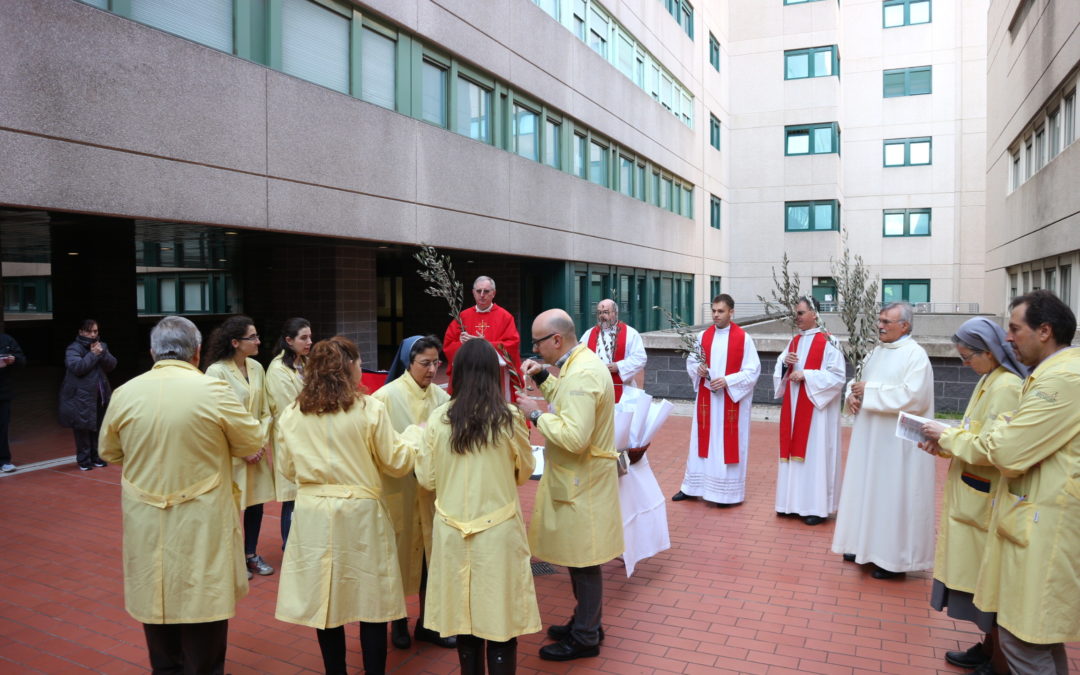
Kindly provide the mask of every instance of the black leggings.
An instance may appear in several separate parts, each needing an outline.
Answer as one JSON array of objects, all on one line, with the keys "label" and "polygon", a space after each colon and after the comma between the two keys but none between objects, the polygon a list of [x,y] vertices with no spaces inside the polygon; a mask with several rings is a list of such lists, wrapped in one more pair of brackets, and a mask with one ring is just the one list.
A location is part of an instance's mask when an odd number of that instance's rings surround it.
[{"label": "black leggings", "polygon": [[[387,653],[387,622],[374,623],[360,622],[360,638],[365,675],[384,675]],[[347,674],[346,663],[345,630],[344,626],[327,629],[316,629],[318,640],[324,663],[325,672],[329,675],[343,675]]]}]

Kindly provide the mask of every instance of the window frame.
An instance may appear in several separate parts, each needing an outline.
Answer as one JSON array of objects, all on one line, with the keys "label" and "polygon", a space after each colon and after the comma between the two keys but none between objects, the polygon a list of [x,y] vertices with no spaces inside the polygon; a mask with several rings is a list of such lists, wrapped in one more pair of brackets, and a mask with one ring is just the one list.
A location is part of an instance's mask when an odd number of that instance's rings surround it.
[{"label": "window frame", "polygon": [[[918,137],[895,139],[885,139],[883,142],[883,168],[892,168],[918,166],[929,166],[933,164],[933,150],[932,137],[929,136],[925,137]],[[929,144],[928,161],[924,163],[911,163],[911,148],[912,144],[925,143]],[[887,161],[887,148],[893,145],[904,145],[904,162],[900,164],[889,164]]]},{"label": "window frame", "polygon": [[[784,51],[784,81],[790,80],[813,79],[824,77],[839,76],[839,66],[838,45],[828,45],[824,46],[795,49]],[[788,73],[788,58],[804,55],[807,59],[807,75],[799,77],[790,77]],[[826,74],[816,74],[814,55],[825,52],[830,52],[831,72]]]},{"label": "window frame", "polygon": [[720,72],[720,44],[719,42],[712,32],[709,32],[709,62],[716,72]]},{"label": "window frame", "polygon": [[[838,122],[784,126],[784,152],[785,156],[799,156],[833,154],[840,154],[840,133]],[[789,139],[792,132],[803,132],[807,132],[808,142],[808,152],[789,152]],[[831,149],[824,152],[815,152],[814,139],[814,132],[828,128],[831,132]]]},{"label": "window frame", "polygon": [[721,150],[721,122],[716,116],[710,113],[710,118],[709,141],[710,146],[717,150]]},{"label": "window frame", "polygon": [[[928,95],[932,93],[932,65],[883,70],[883,98],[897,98],[909,96]],[[928,83],[928,87],[926,91],[912,91],[912,74],[926,72],[930,74]],[[890,75],[894,76],[899,75],[903,75],[903,82],[902,93],[889,93],[888,85],[886,80]]]},{"label": "window frame", "polygon": [[[796,233],[819,232],[840,231],[840,203],[838,199],[826,199],[824,200],[797,200],[784,202],[784,231]],[[790,222],[789,209],[795,207],[806,207],[810,210],[806,228],[792,228]],[[826,228],[815,227],[816,213],[816,206],[828,205],[832,206],[832,222],[830,227]]]},{"label": "window frame", "polygon": [[[882,7],[882,29],[898,28],[909,26],[925,25],[933,22],[933,15],[932,0],[884,0]],[[912,4],[918,4],[926,1],[928,11],[927,20],[923,22],[911,23],[910,17]],[[889,25],[886,22],[886,14],[888,7],[903,6],[903,22],[899,24]]]},{"label": "window frame", "polygon": [[722,200],[718,197],[716,195],[710,194],[710,217],[709,224],[712,229],[720,230],[722,225]]},{"label": "window frame", "polygon": [[[932,280],[928,278],[922,279],[881,279],[881,298],[883,303],[901,301],[913,304],[921,302],[932,302]],[[917,285],[925,285],[926,289],[926,300],[913,301],[909,299],[911,287]],[[901,297],[897,299],[887,300],[885,294],[887,285],[900,285],[902,288]]]},{"label": "window frame", "polygon": [[[932,208],[921,208],[884,209],[882,221],[882,236],[887,238],[908,237],[928,237],[932,235]],[[904,215],[903,233],[899,234],[889,234],[886,227],[886,220],[889,215]],[[926,233],[912,233],[912,215],[927,215],[927,229]]]}]

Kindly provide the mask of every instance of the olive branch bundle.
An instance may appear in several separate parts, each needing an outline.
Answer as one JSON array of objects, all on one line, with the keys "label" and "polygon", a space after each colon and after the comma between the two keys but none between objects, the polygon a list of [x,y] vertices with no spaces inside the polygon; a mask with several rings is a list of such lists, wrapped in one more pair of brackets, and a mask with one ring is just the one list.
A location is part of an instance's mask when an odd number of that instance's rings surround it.
[{"label": "olive branch bundle", "polygon": [[681,346],[675,350],[687,357],[693,356],[700,364],[705,364],[707,360],[703,350],[699,341],[688,325],[683,322],[665,307],[657,305],[652,308],[660,311],[668,322],[673,330],[677,333],[681,342]]},{"label": "olive branch bundle", "polygon": [[430,284],[424,291],[429,295],[443,298],[448,304],[450,317],[459,323],[462,332],[466,332],[460,317],[463,292],[463,285],[457,279],[449,256],[438,253],[434,247],[425,244],[414,256],[421,266],[418,272],[421,279]]}]

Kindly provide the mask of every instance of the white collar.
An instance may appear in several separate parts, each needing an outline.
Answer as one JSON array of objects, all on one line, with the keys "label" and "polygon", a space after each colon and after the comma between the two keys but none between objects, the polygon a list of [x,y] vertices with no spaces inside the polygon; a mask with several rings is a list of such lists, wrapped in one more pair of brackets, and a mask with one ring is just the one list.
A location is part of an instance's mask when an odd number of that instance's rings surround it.
[{"label": "white collar", "polygon": [[481,309],[476,305],[474,305],[474,311],[477,313],[488,313],[492,311],[495,306],[493,302],[487,309]]}]

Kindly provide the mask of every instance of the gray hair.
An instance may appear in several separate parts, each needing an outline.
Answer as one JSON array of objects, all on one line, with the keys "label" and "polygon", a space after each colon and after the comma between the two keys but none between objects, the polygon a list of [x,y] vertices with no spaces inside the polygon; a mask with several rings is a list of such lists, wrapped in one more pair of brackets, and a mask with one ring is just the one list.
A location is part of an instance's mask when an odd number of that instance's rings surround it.
[{"label": "gray hair", "polygon": [[910,303],[902,301],[887,303],[881,310],[883,312],[894,309],[900,309],[900,319],[908,324],[908,328],[907,333],[910,334],[913,330],[913,307]]},{"label": "gray hair", "polygon": [[186,318],[179,316],[166,316],[159,321],[152,330],[150,337],[150,348],[154,361],[171,359],[191,362],[201,344],[202,336],[195,324]]},{"label": "gray hair", "polygon": [[495,282],[491,277],[487,276],[478,276],[474,281],[472,286],[475,290],[476,285],[483,281],[491,282],[492,290],[496,290],[496,286]]},{"label": "gray hair", "polygon": [[612,299],[608,298],[602,300],[597,303],[596,307],[596,311],[599,312],[600,310],[600,306],[604,303],[611,303],[613,308],[614,313],[616,320],[619,316],[619,306],[617,302]]},{"label": "gray hair", "polygon": [[804,304],[817,315],[820,311],[820,306],[818,301],[811,296],[804,296],[799,297],[795,305],[797,309],[798,304]]}]

